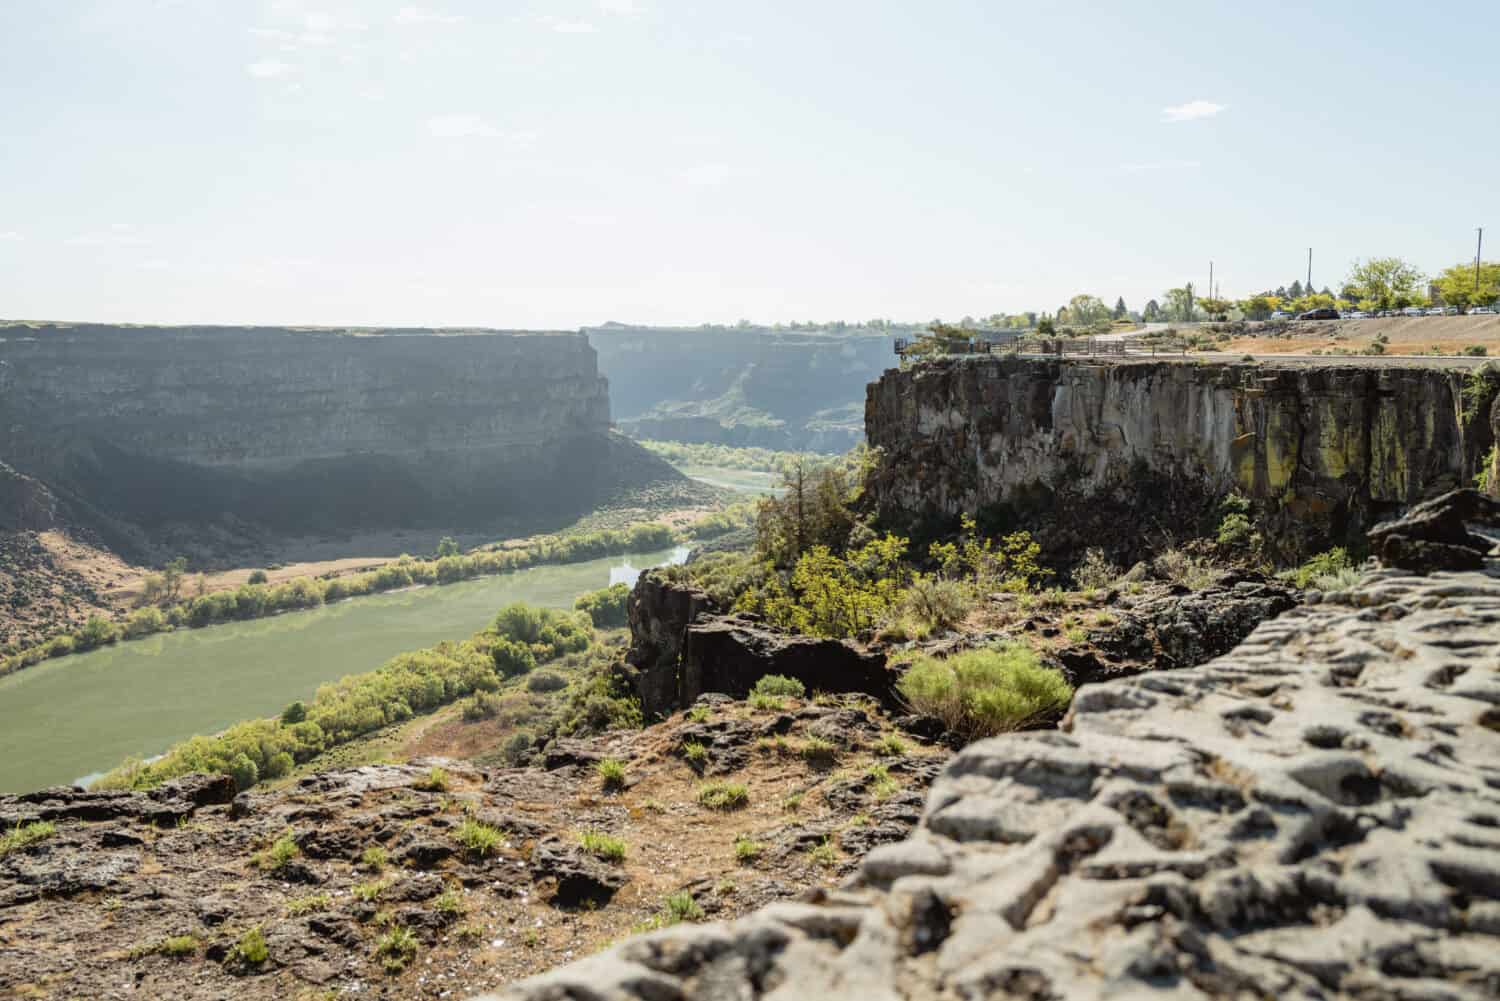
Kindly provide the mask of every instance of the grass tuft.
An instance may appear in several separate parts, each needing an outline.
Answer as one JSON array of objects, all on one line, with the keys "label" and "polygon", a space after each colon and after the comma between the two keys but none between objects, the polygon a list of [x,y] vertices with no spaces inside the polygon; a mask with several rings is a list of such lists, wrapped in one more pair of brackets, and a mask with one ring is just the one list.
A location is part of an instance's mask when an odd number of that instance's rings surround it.
[{"label": "grass tuft", "polygon": [[446,792],[449,787],[449,776],[445,769],[433,766],[425,777],[414,783],[414,788],[425,791],[434,792]]},{"label": "grass tuft", "polygon": [[55,823],[44,821],[37,821],[24,825],[18,824],[10,831],[0,836],[0,857],[21,849],[50,837],[56,833]]},{"label": "grass tuft", "polygon": [[296,898],[288,902],[285,909],[287,916],[292,917],[328,910],[332,905],[332,898],[326,894],[314,894]]},{"label": "grass tuft", "polygon": [[763,845],[753,840],[748,835],[742,834],[735,839],[734,850],[736,861],[741,864],[751,864],[760,857],[764,849]]},{"label": "grass tuft", "polygon": [[605,789],[618,789],[624,786],[626,775],[626,767],[624,762],[612,757],[606,757],[596,764],[595,769]]},{"label": "grass tuft", "polygon": [[584,831],[578,838],[583,849],[601,860],[617,864],[623,863],[627,853],[626,843],[622,839],[597,831]]},{"label": "grass tuft", "polygon": [[748,786],[742,783],[731,783],[720,781],[707,783],[700,787],[698,799],[701,804],[711,809],[722,810],[732,810],[742,808],[749,803]]},{"label": "grass tuft", "polygon": [[456,837],[470,858],[480,859],[497,854],[506,844],[502,831],[467,816],[456,832]]},{"label": "grass tuft", "polygon": [[263,871],[271,873],[278,872],[301,854],[300,849],[296,843],[294,833],[289,828],[271,845],[253,857],[254,864]]},{"label": "grass tuft", "polygon": [[398,974],[415,959],[418,949],[418,943],[414,934],[407,928],[398,926],[390,929],[376,943],[375,956],[381,963],[386,973],[391,975]]}]

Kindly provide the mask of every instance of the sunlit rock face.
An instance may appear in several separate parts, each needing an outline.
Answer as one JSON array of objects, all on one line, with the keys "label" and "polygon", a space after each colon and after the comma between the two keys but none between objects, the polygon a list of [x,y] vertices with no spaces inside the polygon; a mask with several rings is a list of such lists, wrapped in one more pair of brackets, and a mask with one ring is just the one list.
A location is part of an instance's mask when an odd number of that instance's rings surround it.
[{"label": "sunlit rock face", "polygon": [[107,515],[144,525],[236,518],[282,530],[472,520],[498,514],[587,505],[621,466],[613,454],[628,446],[609,435],[608,385],[598,373],[595,353],[582,334],[398,330],[328,330],[37,325],[0,327],[0,458]]},{"label": "sunlit rock face", "polygon": [[885,373],[866,393],[866,431],[871,444],[884,450],[871,491],[883,514],[950,516],[1041,497],[1062,504],[1107,495],[1145,516],[1159,506],[1161,492],[1184,484],[1209,499],[1235,492],[1251,498],[1280,546],[1291,549],[1350,536],[1399,507],[1468,483],[1485,463],[1496,436],[1491,416],[1496,386],[1471,372],[1437,367],[1297,366],[970,358],[937,362]]}]

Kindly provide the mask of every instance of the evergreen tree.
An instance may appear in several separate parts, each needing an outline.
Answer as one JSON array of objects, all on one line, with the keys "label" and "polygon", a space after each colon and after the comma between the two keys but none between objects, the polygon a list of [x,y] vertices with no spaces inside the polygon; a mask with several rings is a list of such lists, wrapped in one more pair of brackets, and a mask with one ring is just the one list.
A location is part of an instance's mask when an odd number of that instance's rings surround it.
[{"label": "evergreen tree", "polygon": [[1299,299],[1304,295],[1304,291],[1300,281],[1294,280],[1289,290],[1289,294],[1292,299]]},{"label": "evergreen tree", "polygon": [[1113,319],[1119,320],[1126,318],[1128,311],[1122,296],[1117,298],[1112,314]]}]

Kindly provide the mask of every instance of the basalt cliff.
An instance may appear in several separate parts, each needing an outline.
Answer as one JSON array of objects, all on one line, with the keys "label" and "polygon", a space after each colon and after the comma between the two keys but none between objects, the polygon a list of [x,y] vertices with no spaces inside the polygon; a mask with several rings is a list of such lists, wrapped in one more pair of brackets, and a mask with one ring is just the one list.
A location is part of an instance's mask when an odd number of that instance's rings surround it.
[{"label": "basalt cliff", "polygon": [[1408,365],[1295,365],[1137,361],[1100,362],[978,357],[945,360],[887,372],[866,390],[867,440],[883,452],[871,489],[874,504],[891,520],[956,519],[961,513],[990,512],[999,523],[1051,522],[1054,551],[1101,544],[1132,560],[1145,542],[1197,524],[1229,493],[1252,500],[1269,545],[1289,557],[1334,543],[1357,542],[1366,528],[1410,504],[1468,484],[1493,460],[1500,376],[1485,370]]},{"label": "basalt cliff", "polygon": [[[16,472],[40,481],[75,511],[106,528],[139,528],[147,534],[173,523],[247,524],[287,533],[414,525],[477,527],[505,515],[587,510],[623,483],[674,476],[668,468],[610,431],[608,386],[597,370],[595,353],[582,334],[481,331],[164,327],[41,324],[0,327],[0,455]],[[30,527],[43,513],[34,499],[0,513],[6,528]]]}]

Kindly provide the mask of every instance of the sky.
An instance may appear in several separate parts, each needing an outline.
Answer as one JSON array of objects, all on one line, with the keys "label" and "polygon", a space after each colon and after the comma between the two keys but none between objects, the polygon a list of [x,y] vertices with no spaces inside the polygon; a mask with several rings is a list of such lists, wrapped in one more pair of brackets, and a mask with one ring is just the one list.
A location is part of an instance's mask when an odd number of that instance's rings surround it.
[{"label": "sky", "polygon": [[609,321],[676,324],[930,318],[1053,309],[1081,291],[1137,308],[1188,280],[1205,289],[1211,259],[1223,294],[1238,298],[1304,276],[1310,246],[1314,285],[1337,287],[1355,257],[1401,255],[1430,273],[1474,256],[1476,227],[1488,224],[1500,259],[1500,4],[1487,0],[1412,5],[1389,2],[972,2],[629,0],[391,0],[0,0],[0,318],[136,322],[572,328]]}]

